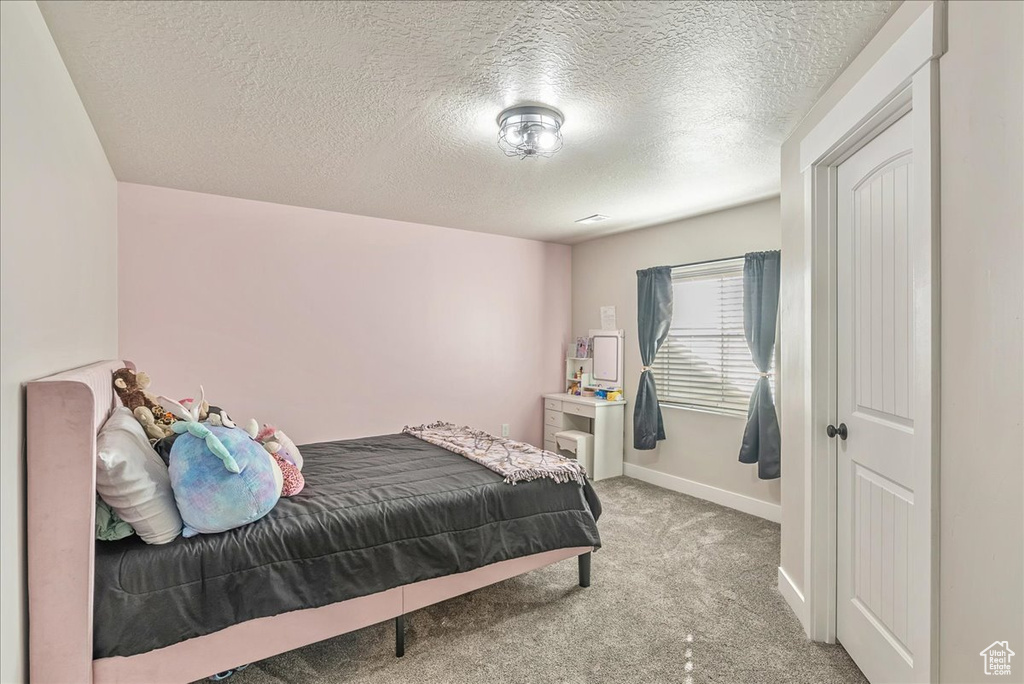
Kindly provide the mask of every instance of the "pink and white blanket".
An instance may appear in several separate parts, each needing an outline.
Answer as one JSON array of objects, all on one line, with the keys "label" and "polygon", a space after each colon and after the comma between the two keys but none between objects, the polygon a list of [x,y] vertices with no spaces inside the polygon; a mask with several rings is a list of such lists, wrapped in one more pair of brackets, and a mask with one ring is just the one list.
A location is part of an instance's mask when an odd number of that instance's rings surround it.
[{"label": "pink and white blanket", "polygon": [[574,482],[583,485],[586,479],[585,469],[576,461],[552,452],[543,450],[529,444],[494,436],[482,431],[439,421],[431,424],[414,427],[405,426],[403,432],[468,458],[503,476],[506,483],[514,484],[518,482],[544,478],[552,479],[559,483]]}]

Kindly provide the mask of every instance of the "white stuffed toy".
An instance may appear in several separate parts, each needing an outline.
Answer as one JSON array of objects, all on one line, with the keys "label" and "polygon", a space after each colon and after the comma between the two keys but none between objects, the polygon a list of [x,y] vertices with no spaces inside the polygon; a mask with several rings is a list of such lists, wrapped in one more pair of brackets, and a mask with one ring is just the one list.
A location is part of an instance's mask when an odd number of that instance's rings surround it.
[{"label": "white stuffed toy", "polygon": [[261,428],[254,417],[245,424],[244,429],[252,438],[264,445],[268,452],[278,455],[293,464],[301,472],[304,463],[301,453],[292,440],[282,431],[266,424]]},{"label": "white stuffed toy", "polygon": [[258,423],[255,419],[251,419],[244,428],[251,438],[262,446],[277,463],[281,470],[284,480],[282,496],[287,497],[300,493],[305,485],[305,479],[301,472],[302,457],[294,443],[281,431],[266,424],[261,430]]}]

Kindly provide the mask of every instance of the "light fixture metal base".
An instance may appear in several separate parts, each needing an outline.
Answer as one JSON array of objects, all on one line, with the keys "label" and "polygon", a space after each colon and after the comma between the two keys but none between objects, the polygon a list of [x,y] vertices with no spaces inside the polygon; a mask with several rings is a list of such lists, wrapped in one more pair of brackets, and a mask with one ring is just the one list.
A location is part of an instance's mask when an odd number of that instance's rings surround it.
[{"label": "light fixture metal base", "polygon": [[496,117],[499,128],[498,145],[507,156],[517,157],[521,159],[550,156],[559,150],[562,145],[561,127],[564,121],[564,117],[561,112],[553,108],[541,105],[518,105],[504,110]]}]

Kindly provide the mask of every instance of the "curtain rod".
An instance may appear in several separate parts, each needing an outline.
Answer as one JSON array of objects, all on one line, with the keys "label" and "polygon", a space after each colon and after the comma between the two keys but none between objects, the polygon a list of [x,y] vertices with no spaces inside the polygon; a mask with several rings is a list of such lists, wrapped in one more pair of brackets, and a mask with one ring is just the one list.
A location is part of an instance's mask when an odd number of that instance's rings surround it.
[{"label": "curtain rod", "polygon": [[740,256],[729,257],[686,263],[671,265],[670,268],[678,268],[686,266],[693,266],[709,264],[740,259],[744,259],[746,255],[738,255]]}]

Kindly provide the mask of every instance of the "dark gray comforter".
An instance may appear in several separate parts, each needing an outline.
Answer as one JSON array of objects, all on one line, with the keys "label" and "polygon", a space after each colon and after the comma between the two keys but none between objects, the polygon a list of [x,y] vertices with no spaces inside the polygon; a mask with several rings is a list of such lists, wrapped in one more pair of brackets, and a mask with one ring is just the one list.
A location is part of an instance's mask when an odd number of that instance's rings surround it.
[{"label": "dark gray comforter", "polygon": [[246,620],[330,604],[414,582],[477,568],[500,561],[559,548],[601,545],[596,523],[601,507],[589,483],[584,487],[543,479],[509,486],[496,474],[470,460],[405,434],[303,446],[305,489],[297,496],[281,500],[272,512],[259,522],[221,534],[200,536],[151,547],[134,537],[118,542],[97,542],[95,581],[94,658],[133,655],[206,634]]}]

